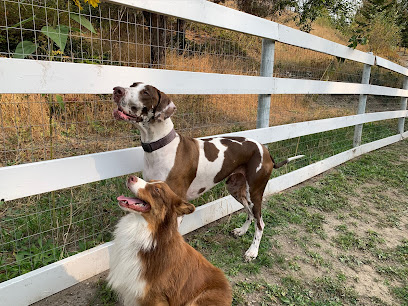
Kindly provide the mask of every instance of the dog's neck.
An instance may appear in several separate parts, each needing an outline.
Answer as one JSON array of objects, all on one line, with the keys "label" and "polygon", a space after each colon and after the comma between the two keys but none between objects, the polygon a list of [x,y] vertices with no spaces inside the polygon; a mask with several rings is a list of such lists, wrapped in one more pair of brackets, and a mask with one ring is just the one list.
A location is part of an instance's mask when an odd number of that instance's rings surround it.
[{"label": "dog's neck", "polygon": [[[179,261],[184,259],[180,255],[185,248],[180,248],[184,243],[184,239],[179,232],[176,218],[169,218],[160,225],[153,235],[154,243],[154,247],[147,249],[140,249],[139,254],[149,268],[148,272],[144,277],[149,281],[160,278],[163,273],[180,265]],[[178,256],[174,256],[174,252],[177,252]]]},{"label": "dog's neck", "polygon": [[141,135],[141,141],[144,143],[150,143],[158,140],[164,137],[170,133],[174,127],[174,125],[170,118],[168,118],[163,121],[143,122],[137,123],[136,126],[139,130]]}]

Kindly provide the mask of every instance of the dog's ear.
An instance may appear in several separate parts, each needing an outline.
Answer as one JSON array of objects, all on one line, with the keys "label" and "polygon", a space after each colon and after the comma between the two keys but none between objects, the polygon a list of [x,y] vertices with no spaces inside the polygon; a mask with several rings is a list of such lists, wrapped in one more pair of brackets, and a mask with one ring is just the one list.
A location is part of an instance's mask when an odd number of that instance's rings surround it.
[{"label": "dog's ear", "polygon": [[181,215],[189,214],[195,211],[195,206],[192,204],[188,202],[181,199],[180,200],[175,206],[175,210],[178,216],[183,216]]},{"label": "dog's ear", "polygon": [[163,121],[171,116],[172,116],[176,109],[175,105],[166,94],[158,90],[159,99],[154,115],[155,120],[162,121]]}]

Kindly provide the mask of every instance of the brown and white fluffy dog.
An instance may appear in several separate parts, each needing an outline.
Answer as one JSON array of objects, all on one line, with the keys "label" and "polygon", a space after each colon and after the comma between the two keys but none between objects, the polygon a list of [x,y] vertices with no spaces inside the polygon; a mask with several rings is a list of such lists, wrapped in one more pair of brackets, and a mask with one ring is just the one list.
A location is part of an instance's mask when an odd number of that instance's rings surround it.
[{"label": "brown and white fluffy dog", "polygon": [[143,175],[146,180],[158,180],[165,181],[176,194],[184,199],[191,200],[196,198],[226,178],[227,188],[231,195],[245,207],[248,214],[248,218],[241,228],[237,228],[232,232],[236,236],[241,236],[245,234],[253,220],[256,219],[255,234],[252,244],[245,254],[246,260],[251,260],[257,257],[264,226],[261,214],[261,209],[263,194],[273,168],[278,168],[292,160],[303,156],[296,156],[276,165],[266,147],[256,141],[242,137],[219,137],[203,139],[196,139],[183,136],[174,132],[174,127],[170,117],[177,108],[167,95],[152,86],[137,82],[128,88],[114,87],[113,98],[118,107],[114,114],[115,118],[131,122],[140,130],[142,143],[145,150]]},{"label": "brown and white fluffy dog", "polygon": [[182,199],[173,192],[166,183],[157,181],[147,182],[134,176],[130,176],[127,181],[127,187],[135,194],[137,198],[118,197],[120,207],[129,213],[120,220],[115,229],[113,250],[110,256],[110,270],[108,278],[109,284],[118,293],[125,306],[132,305],[231,305],[232,299],[232,293],[230,285],[222,271],[211,264],[198,252],[188,244],[184,240],[178,231],[177,216],[192,213],[195,209],[193,205]]}]

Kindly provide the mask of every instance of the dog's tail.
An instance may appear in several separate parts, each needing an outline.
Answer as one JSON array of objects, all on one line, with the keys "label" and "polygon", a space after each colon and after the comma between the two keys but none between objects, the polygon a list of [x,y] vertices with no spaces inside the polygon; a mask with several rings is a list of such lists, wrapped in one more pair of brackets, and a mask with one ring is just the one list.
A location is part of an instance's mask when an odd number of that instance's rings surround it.
[{"label": "dog's tail", "polygon": [[306,155],[296,155],[298,156],[291,157],[287,159],[286,160],[279,163],[275,163],[274,159],[273,159],[271,155],[271,158],[274,164],[274,168],[277,169],[283,166],[291,161],[302,158]]}]

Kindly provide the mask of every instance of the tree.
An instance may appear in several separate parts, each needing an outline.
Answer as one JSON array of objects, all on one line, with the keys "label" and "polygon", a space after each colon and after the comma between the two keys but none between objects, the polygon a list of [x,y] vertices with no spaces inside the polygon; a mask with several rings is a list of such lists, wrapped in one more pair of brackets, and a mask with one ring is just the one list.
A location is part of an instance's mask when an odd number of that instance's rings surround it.
[{"label": "tree", "polygon": [[301,2],[295,10],[297,14],[296,18],[301,30],[309,33],[312,29],[312,24],[317,18],[322,16],[326,14],[333,20],[340,25],[343,26],[351,21],[353,17],[355,6],[351,0],[307,0],[302,2]]},{"label": "tree", "polygon": [[[287,9],[290,9],[295,12],[295,19],[300,29],[306,32],[310,32],[312,29],[312,23],[319,17],[327,14],[334,20],[340,23],[345,23],[351,21],[354,10],[354,3],[350,0],[307,0],[303,1],[289,0],[279,0],[275,1],[271,0],[237,0],[238,8],[243,11],[260,17],[265,17],[279,13]],[[222,2],[222,0],[217,0],[216,3]]]},{"label": "tree", "polygon": [[400,44],[401,38],[401,27],[398,23],[398,4],[396,0],[363,0],[362,6],[358,10],[355,17],[355,23],[352,36],[350,39],[350,47],[355,47],[359,44],[364,44],[368,42],[370,47],[371,51],[378,53],[388,49],[388,50],[393,49]]},{"label": "tree", "polygon": [[397,3],[397,24],[400,26],[401,30],[401,46],[407,48],[408,46],[408,0],[403,0],[398,2]]},{"label": "tree", "polygon": [[[297,1],[293,0],[279,0],[275,1],[269,0],[237,0],[238,9],[247,13],[264,18],[265,17],[273,15],[284,10],[289,7],[297,7]],[[218,3],[222,0],[218,0],[216,3]]]}]

